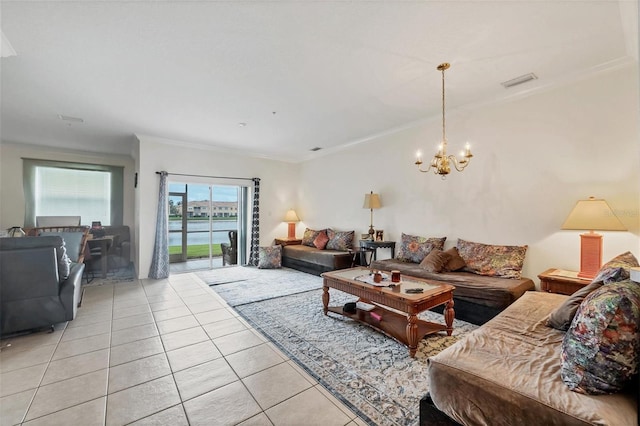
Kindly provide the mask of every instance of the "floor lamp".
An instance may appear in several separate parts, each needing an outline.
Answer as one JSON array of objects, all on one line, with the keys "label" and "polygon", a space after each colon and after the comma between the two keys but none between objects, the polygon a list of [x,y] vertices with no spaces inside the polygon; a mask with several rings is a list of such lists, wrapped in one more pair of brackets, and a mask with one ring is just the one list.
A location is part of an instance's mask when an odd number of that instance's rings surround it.
[{"label": "floor lamp", "polygon": [[626,231],[627,229],[618,218],[605,200],[591,197],[587,200],[579,200],[563,224],[561,229],[566,230],[588,230],[589,232],[580,235],[581,239],[581,252],[579,278],[589,279],[593,279],[600,269],[602,262],[602,246],[603,236],[593,231]]}]

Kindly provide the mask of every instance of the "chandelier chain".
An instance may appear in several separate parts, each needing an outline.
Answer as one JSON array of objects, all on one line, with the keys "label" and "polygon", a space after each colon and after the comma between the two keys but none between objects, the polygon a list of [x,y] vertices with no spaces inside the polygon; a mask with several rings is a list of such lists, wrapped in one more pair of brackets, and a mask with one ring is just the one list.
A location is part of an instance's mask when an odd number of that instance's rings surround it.
[{"label": "chandelier chain", "polygon": [[446,67],[442,67],[442,120],[442,125],[443,143],[446,143],[445,122],[445,71]]}]

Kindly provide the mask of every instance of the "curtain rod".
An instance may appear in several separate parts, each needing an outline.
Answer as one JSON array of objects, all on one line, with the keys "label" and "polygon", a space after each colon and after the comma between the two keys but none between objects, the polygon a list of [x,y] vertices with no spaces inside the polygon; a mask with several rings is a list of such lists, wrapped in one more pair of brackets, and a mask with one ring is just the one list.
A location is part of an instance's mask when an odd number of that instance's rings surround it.
[{"label": "curtain rod", "polygon": [[[175,173],[171,173],[167,172],[168,175],[194,177],[211,178],[226,179],[245,180],[254,181],[254,178],[243,178],[237,177],[219,176],[197,175],[189,174]],[[156,174],[161,174],[162,172],[155,171]]]}]

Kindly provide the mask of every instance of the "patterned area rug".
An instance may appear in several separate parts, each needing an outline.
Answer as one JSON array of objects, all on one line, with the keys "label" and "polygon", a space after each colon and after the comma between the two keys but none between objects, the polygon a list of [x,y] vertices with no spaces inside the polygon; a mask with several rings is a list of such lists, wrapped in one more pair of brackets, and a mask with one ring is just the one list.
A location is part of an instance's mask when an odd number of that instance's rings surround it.
[{"label": "patterned area rug", "polygon": [[277,269],[259,269],[255,267],[236,266],[198,272],[195,274],[210,286],[233,307],[258,301],[276,298],[322,288],[323,278],[287,268]]},{"label": "patterned area rug", "polygon": [[[428,357],[436,354],[456,341],[464,334],[474,330],[477,326],[455,319],[453,337],[443,333],[429,336],[421,340],[416,357],[410,359],[407,347],[367,326],[335,314],[323,315],[321,298],[322,289],[235,306],[236,310],[258,330],[266,336],[343,402],[373,425],[417,425],[419,421],[419,401],[428,391],[426,373]],[[331,305],[339,306],[357,299],[353,296],[331,288]],[[419,317],[436,322],[443,322],[442,314],[426,312]],[[297,282],[293,276],[288,282],[293,286]],[[212,286],[216,292],[224,286]]]}]

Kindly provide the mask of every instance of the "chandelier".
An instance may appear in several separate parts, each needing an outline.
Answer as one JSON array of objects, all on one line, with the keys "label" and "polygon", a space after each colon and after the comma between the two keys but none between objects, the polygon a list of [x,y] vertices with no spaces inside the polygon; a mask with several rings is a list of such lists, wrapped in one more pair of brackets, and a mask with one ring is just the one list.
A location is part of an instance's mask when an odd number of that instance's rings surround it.
[{"label": "chandelier", "polygon": [[442,141],[439,145],[438,152],[434,155],[428,168],[422,169],[422,155],[419,151],[415,162],[420,172],[427,172],[433,169],[434,173],[442,176],[443,180],[450,172],[452,163],[457,171],[463,171],[468,165],[473,156],[470,150],[470,146],[467,142],[465,150],[460,153],[460,160],[454,155],[447,155],[447,142],[445,128],[445,79],[444,75],[446,70],[450,68],[450,64],[445,62],[437,66],[437,70],[442,71]]}]

